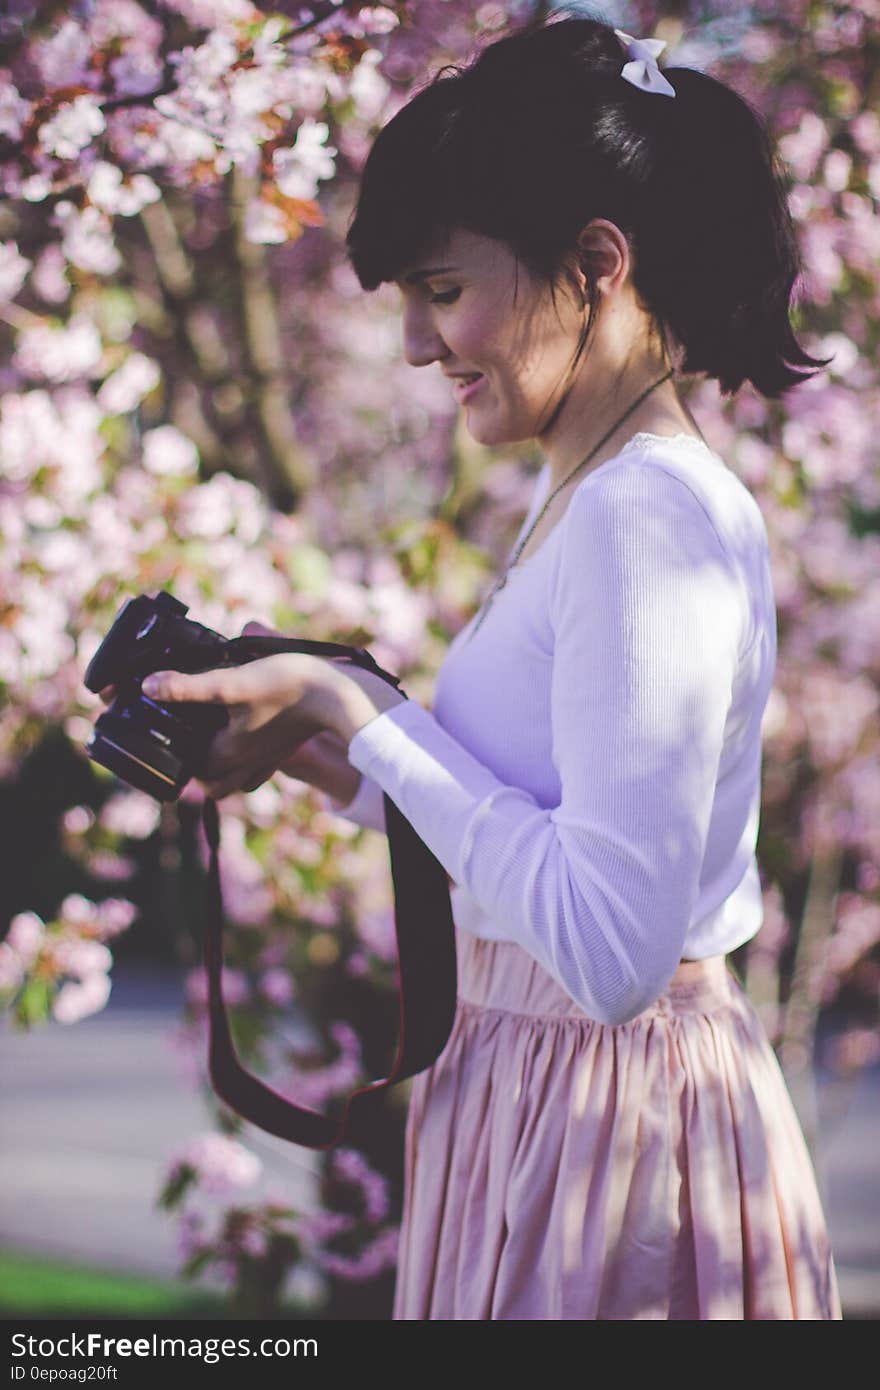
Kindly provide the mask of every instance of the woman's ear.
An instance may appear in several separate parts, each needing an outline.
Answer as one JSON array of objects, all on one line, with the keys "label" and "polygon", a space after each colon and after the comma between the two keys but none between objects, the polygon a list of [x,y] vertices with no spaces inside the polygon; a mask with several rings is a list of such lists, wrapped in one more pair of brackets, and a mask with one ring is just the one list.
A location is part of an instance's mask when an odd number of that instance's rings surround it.
[{"label": "woman's ear", "polygon": [[579,233],[576,252],[580,279],[587,283],[581,268],[588,264],[600,295],[614,292],[626,281],[633,263],[627,238],[616,224],[606,219],[597,218],[590,221]]}]

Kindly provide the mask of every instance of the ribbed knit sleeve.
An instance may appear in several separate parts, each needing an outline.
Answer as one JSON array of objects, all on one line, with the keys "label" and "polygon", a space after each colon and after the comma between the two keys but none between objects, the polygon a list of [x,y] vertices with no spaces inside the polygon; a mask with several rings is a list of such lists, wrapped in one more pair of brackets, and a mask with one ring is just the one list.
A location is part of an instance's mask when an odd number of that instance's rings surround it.
[{"label": "ribbed knit sleeve", "polygon": [[354,797],[347,803],[343,803],[325,793],[322,794],[327,809],[336,814],[364,828],[370,828],[386,834],[384,799],[383,789],[372,779],[362,774],[360,783]]},{"label": "ribbed knit sleeve", "polygon": [[544,967],[592,1019],[615,1025],[634,1017],[661,994],[678,964],[696,896],[743,633],[743,595],[737,571],[710,518],[694,492],[673,471],[632,460],[596,472],[577,486],[564,515],[551,578],[550,615],[554,638],[551,681],[552,754],[562,788],[558,806],[543,809],[528,792],[503,782],[448,733],[426,709],[410,699],[365,724],[349,743],[349,761],[386,790],[457,884],[467,891],[487,916],[480,936],[517,943]]}]

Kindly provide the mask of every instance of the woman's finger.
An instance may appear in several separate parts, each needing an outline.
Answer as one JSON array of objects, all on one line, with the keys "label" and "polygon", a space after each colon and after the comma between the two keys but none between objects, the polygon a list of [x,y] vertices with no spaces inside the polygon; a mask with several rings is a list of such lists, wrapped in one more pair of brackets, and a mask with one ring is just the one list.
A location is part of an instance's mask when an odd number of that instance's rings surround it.
[{"label": "woman's finger", "polygon": [[230,694],[229,669],[222,668],[198,674],[187,674],[171,671],[163,671],[150,674],[142,682],[142,692],[151,698],[172,702],[212,702],[227,703]]},{"label": "woman's finger", "polygon": [[269,780],[276,770],[273,766],[265,766],[258,771],[240,769],[224,778],[214,779],[197,779],[207,798],[217,801],[237,792],[252,792]]}]

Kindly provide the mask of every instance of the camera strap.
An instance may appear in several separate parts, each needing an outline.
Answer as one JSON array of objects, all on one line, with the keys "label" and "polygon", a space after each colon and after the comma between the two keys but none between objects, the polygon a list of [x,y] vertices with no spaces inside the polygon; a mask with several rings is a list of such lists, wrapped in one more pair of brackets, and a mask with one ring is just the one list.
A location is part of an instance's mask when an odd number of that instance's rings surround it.
[{"label": "camera strap", "polygon": [[[209,850],[204,956],[208,982],[209,1070],[214,1092],[238,1114],[265,1131],[309,1148],[330,1149],[345,1137],[353,1143],[356,1129],[376,1118],[376,1098],[390,1086],[430,1066],[448,1041],[456,1009],[457,978],[454,928],[446,871],[386,792],[384,807],[394,893],[395,924],[399,973],[399,1040],[396,1059],[388,1076],[369,1083],[349,1094],[336,1118],[293,1103],[244,1068],[235,1050],[222,991],[223,947],[223,910],[219,868],[220,827],[216,801],[205,800],[202,820]],[[365,650],[340,644],[297,639],[252,637],[232,640],[230,647],[254,648],[260,656],[280,651],[299,651],[321,656],[343,657],[376,673],[399,689],[399,680],[382,669]]]}]

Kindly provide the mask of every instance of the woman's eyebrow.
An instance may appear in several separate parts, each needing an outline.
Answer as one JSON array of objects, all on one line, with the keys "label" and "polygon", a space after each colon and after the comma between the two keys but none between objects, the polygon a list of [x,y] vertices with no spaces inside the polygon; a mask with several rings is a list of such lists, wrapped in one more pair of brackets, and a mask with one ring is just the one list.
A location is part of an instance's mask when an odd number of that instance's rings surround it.
[{"label": "woman's eyebrow", "polygon": [[414,284],[428,277],[461,269],[461,266],[438,266],[424,268],[414,271],[404,277],[406,283]]}]

